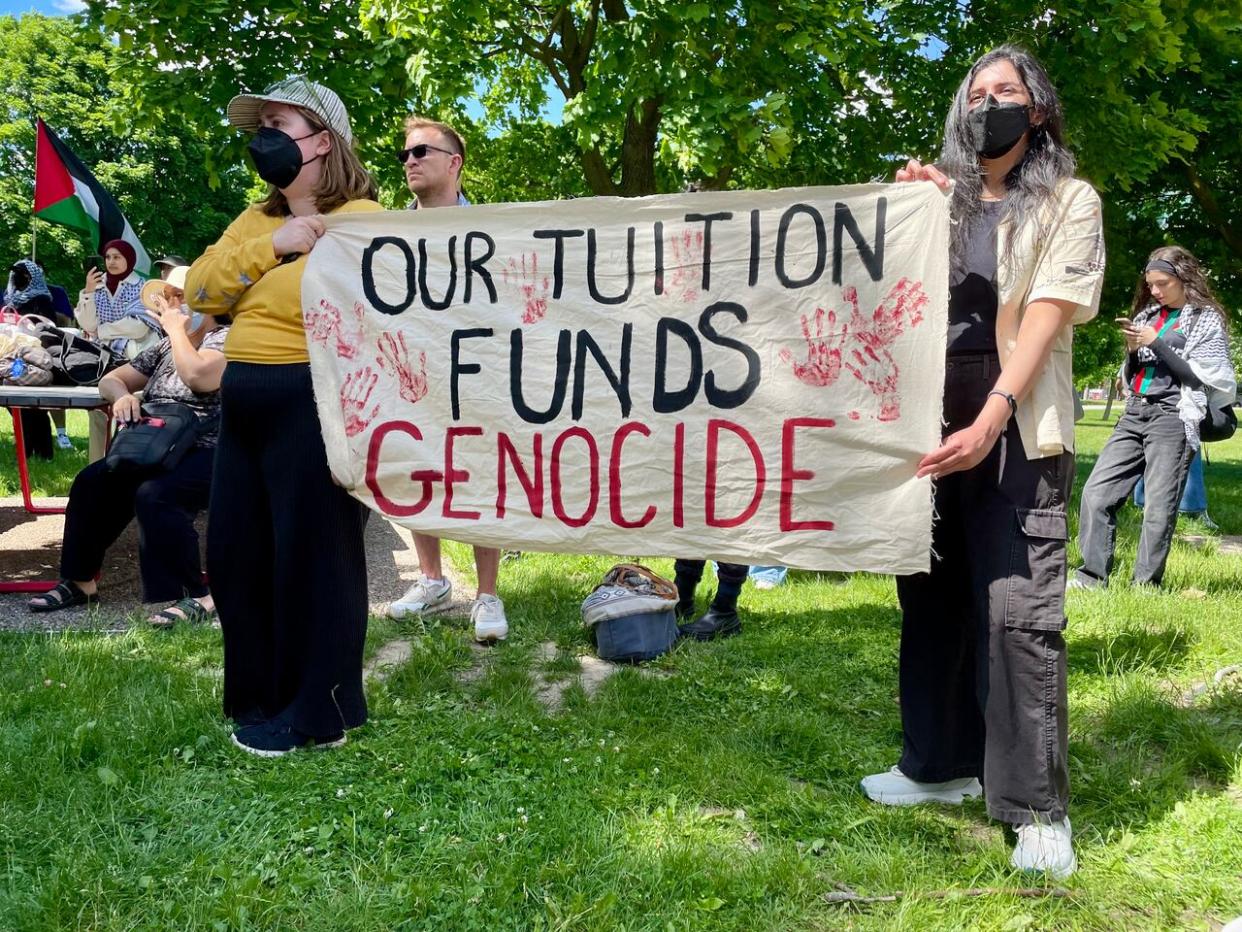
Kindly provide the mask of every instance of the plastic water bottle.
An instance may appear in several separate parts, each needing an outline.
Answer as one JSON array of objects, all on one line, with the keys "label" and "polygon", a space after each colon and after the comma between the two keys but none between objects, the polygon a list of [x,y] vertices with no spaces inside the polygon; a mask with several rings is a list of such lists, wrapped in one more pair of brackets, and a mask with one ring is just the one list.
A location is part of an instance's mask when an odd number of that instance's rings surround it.
[{"label": "plastic water bottle", "polygon": [[18,379],[27,371],[27,364],[25,360],[19,357],[14,359],[10,367],[9,377],[12,379]]}]

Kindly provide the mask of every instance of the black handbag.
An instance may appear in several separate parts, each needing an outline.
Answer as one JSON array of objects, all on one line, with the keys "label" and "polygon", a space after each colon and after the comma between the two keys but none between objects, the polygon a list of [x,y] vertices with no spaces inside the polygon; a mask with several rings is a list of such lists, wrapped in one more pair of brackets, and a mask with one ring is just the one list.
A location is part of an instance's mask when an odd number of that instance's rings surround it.
[{"label": "black handbag", "polygon": [[1205,443],[1216,442],[1230,439],[1237,430],[1237,417],[1232,404],[1219,408],[1214,408],[1209,404],[1207,413],[1200,423],[1199,428],[1200,441]]},{"label": "black handbag", "polygon": [[208,428],[207,420],[200,419],[189,406],[178,402],[161,402],[141,405],[141,420],[119,430],[106,455],[106,463],[110,471],[127,472],[143,471],[154,472],[174,469]]},{"label": "black handbag", "polygon": [[28,314],[23,320],[22,325],[25,330],[37,337],[51,358],[51,370],[54,384],[74,386],[95,386],[105,374],[120,365],[122,361],[114,357],[107,347],[61,329],[48,319]]}]

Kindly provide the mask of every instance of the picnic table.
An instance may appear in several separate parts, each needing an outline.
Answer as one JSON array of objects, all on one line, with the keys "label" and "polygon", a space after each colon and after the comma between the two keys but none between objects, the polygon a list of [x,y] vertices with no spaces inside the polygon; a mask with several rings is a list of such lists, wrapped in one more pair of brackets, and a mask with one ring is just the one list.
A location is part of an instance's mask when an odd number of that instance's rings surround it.
[{"label": "picnic table", "polygon": [[[23,504],[28,513],[37,515],[64,514],[65,507],[35,505],[33,500],[20,413],[22,409],[50,410],[82,409],[87,410],[110,409],[110,404],[102,398],[96,386],[71,387],[50,385],[41,387],[0,386],[0,404],[8,409],[13,421],[15,451]],[[57,580],[0,580],[0,592],[36,592],[47,591],[56,585]]]}]

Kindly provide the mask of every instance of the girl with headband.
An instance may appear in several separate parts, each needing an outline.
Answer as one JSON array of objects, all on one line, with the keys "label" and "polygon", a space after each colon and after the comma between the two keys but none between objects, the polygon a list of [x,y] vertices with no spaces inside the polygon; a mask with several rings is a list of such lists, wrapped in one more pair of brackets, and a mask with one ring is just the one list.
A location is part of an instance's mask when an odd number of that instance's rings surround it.
[{"label": "girl with headband", "polygon": [[1083,563],[1068,583],[1070,588],[1105,588],[1113,566],[1117,512],[1142,477],[1145,488],[1143,523],[1133,573],[1134,583],[1160,585],[1164,573],[1189,464],[1201,444],[1201,421],[1235,402],[1236,380],[1230,359],[1226,317],[1211,290],[1196,257],[1178,245],[1154,250],[1137,284],[1130,317],[1117,318],[1128,352],[1120,374],[1127,394],[1125,410],[1101,453],[1084,488],[1080,505],[1079,542]]}]

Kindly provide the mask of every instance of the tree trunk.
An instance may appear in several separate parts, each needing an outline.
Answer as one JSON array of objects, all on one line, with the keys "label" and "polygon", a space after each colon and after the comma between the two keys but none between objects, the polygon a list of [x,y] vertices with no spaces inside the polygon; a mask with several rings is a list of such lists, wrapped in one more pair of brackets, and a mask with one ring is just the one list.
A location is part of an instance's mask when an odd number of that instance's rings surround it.
[{"label": "tree trunk", "polygon": [[630,108],[627,115],[622,146],[621,184],[619,193],[623,196],[642,196],[656,193],[655,164],[655,151],[661,114],[658,100],[650,99]]},{"label": "tree trunk", "polygon": [[1216,227],[1225,243],[1238,259],[1242,261],[1242,232],[1235,228],[1224,215],[1209,184],[1202,179],[1193,163],[1186,163],[1185,169],[1190,191],[1203,210],[1211,224]]},{"label": "tree trunk", "polygon": [[581,160],[585,179],[592,193],[597,196],[612,196],[619,193],[610,171],[601,153],[595,147],[581,152]]},{"label": "tree trunk", "polygon": [[702,190],[724,190],[734,170],[734,166],[730,164],[721,167],[716,174],[704,177],[701,183]]}]

